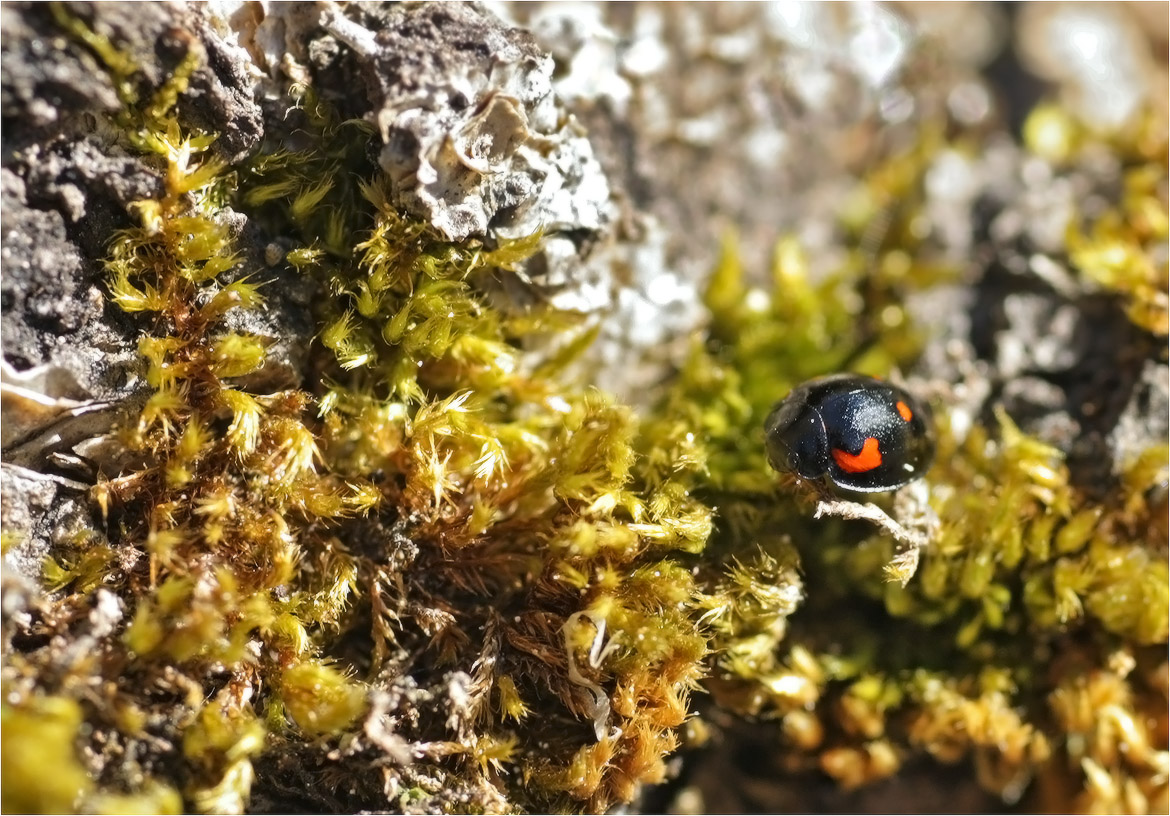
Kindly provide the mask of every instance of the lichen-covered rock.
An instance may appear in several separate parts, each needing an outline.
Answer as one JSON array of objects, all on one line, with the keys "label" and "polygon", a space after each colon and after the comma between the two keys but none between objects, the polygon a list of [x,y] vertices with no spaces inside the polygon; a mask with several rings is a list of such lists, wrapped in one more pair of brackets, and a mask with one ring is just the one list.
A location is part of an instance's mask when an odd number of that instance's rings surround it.
[{"label": "lichen-covered rock", "polygon": [[597,233],[608,220],[609,190],[587,139],[557,101],[552,88],[553,63],[527,32],[506,26],[475,4],[431,4],[397,7],[384,16],[377,31],[366,29],[335,7],[325,12],[325,27],[360,56],[372,109],[366,116],[378,126],[384,145],[378,158],[394,184],[395,202],[427,221],[452,241],[491,235],[516,238],[536,233]]},{"label": "lichen-covered rock", "polygon": [[54,20],[60,15],[44,4],[9,4],[4,11],[4,68],[2,84],[6,143],[35,138],[51,132],[81,132],[92,126],[83,114],[96,111],[115,111],[119,106],[119,95],[128,91],[148,97],[193,42],[208,54],[190,81],[194,92],[181,101],[187,116],[220,135],[218,147],[231,161],[240,159],[257,144],[262,134],[260,111],[253,97],[254,70],[230,40],[231,32],[214,30],[200,9],[129,3],[71,3],[71,12],[92,22],[94,30],[120,44],[125,66],[137,72],[133,82],[118,88],[118,77],[111,77],[81,44],[64,36],[62,27]]},{"label": "lichen-covered rock", "polygon": [[[4,68],[0,81],[0,110],[4,118],[5,140],[30,141],[47,131],[59,130],[63,125],[62,119],[69,119],[85,111],[115,111],[120,103],[107,73],[98,70],[92,61],[77,59],[77,51],[70,48],[52,23],[48,7],[28,3],[6,4],[2,11],[2,51]],[[145,9],[140,12],[144,21],[155,14],[153,10]]]},{"label": "lichen-covered rock", "polygon": [[[134,202],[158,196],[163,186],[158,169],[127,151],[125,141],[101,115],[120,106],[119,94],[149,95],[160,85],[190,44],[211,52],[191,77],[192,92],[183,99],[186,114],[223,134],[216,146],[226,149],[228,159],[238,159],[260,140],[259,109],[251,99],[248,72],[223,54],[215,33],[195,24],[194,12],[169,11],[159,5],[83,4],[71,5],[69,13],[91,18],[94,30],[119,42],[136,73],[120,85],[79,42],[72,38],[48,6],[14,5],[5,6],[3,96],[5,163],[4,173],[3,302],[6,359],[21,369],[48,363],[70,369],[85,393],[105,399],[121,393],[134,375],[133,326],[106,310],[103,274],[96,260],[104,256],[111,231],[134,223]],[[205,40],[192,40],[191,28],[199,29]]]},{"label": "lichen-covered rock", "polygon": [[[5,271],[0,287],[0,302],[4,323],[4,357],[20,371],[47,364],[69,371],[79,388],[66,396],[79,399],[90,396],[107,399],[120,394],[135,365],[136,356],[121,327],[112,326],[105,318],[106,308],[100,269],[69,238],[66,219],[57,210],[29,207],[24,181],[6,167],[1,171],[4,219],[2,246],[0,252]],[[78,187],[72,187],[79,197],[78,206],[86,199]]]}]

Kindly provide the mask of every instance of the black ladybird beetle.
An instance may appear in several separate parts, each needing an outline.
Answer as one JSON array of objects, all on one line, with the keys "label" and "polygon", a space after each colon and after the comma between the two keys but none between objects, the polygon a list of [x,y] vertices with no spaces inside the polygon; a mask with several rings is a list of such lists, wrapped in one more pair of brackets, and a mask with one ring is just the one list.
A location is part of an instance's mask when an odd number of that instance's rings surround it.
[{"label": "black ladybird beetle", "polygon": [[812,481],[824,477],[841,489],[860,492],[893,491],[925,474],[935,451],[929,411],[904,390],[882,380],[855,374],[838,374],[810,380],[799,386],[773,408],[765,423],[767,455],[773,467]]}]

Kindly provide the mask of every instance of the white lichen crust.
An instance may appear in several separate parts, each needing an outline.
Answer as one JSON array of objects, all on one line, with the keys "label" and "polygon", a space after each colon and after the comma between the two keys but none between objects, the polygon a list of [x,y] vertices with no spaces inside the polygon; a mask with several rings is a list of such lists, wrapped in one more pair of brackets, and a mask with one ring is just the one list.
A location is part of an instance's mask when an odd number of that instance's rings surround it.
[{"label": "white lichen crust", "polygon": [[524,30],[506,27],[475,4],[435,4],[422,7],[394,9],[379,32],[369,31],[333,7],[322,16],[325,28],[365,60],[367,81],[375,107],[367,116],[377,126],[384,144],[378,160],[393,182],[397,205],[428,222],[452,241],[478,237],[518,238],[538,232],[599,232],[608,221],[609,187],[584,134],[553,95],[553,62]]}]

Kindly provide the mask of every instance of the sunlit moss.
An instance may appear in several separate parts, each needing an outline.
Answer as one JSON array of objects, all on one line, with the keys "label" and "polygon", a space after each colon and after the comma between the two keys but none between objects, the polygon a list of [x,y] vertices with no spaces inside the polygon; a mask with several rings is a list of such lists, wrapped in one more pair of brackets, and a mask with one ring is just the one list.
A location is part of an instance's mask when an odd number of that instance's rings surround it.
[{"label": "sunlit moss", "polygon": [[264,749],[265,727],[255,716],[248,705],[243,705],[229,693],[223,693],[202,708],[193,724],[185,730],[183,737],[183,753],[195,771],[188,785],[187,796],[201,813],[240,813],[246,807],[254,777],[251,759]]},{"label": "sunlit moss", "polygon": [[1146,110],[1116,138],[1093,132],[1060,107],[1043,105],[1032,112],[1024,126],[1025,143],[1031,151],[1055,164],[1068,165],[1082,152],[1103,147],[1102,142],[1109,142],[1114,154],[1123,162],[1121,196],[1111,207],[1095,215],[1074,217],[1068,225],[1066,240],[1070,263],[1085,279],[1107,291],[1119,293],[1125,298],[1128,317],[1137,325],[1164,338],[1170,331],[1170,263],[1163,253],[1170,230],[1167,194],[1167,130],[1164,116]]},{"label": "sunlit moss", "polygon": [[[379,468],[392,483],[399,516],[420,560],[406,573],[359,558],[359,573],[396,592],[358,602],[403,606],[428,583],[425,606],[412,612],[441,664],[490,660],[493,671],[466,691],[474,701],[496,687],[500,720],[522,721],[527,733],[521,741],[485,722],[459,743],[486,779],[513,765],[541,783],[520,799],[567,793],[600,807],[631,798],[638,783],[658,779],[687,710],[687,695],[702,675],[706,644],[687,608],[697,590],[690,572],[669,558],[673,552],[700,552],[710,532],[710,511],[668,473],[659,473],[635,447],[643,425],[630,409],[595,391],[567,391],[554,378],[572,355],[584,350],[591,333],[528,372],[520,372],[517,340],[565,321],[549,312],[505,315],[487,301],[476,285],[483,275],[504,275],[539,246],[539,237],[494,246],[446,242],[390,207],[384,182],[364,163],[364,149],[347,152],[324,138],[319,147],[297,157],[260,159],[244,196],[267,218],[287,217],[303,245],[287,257],[298,270],[324,279],[336,297],[321,305],[321,344],[334,356],[333,384],[320,401],[324,421],[323,456],[333,469],[357,475]],[[305,168],[364,167],[370,182],[317,186]],[[376,626],[376,666],[403,637],[415,640],[405,621]],[[331,123],[325,107],[305,96],[307,124],[334,138],[350,126]],[[570,769],[600,749],[607,759],[583,777]],[[501,634],[486,647],[466,638],[486,623]],[[339,245],[330,238],[340,216],[355,237]],[[457,605],[434,598],[436,586],[463,597]],[[523,644],[527,657],[499,644]],[[540,720],[527,716],[540,701]]]},{"label": "sunlit moss", "polygon": [[294,665],[282,673],[280,691],[283,709],[302,732],[311,736],[342,731],[364,711],[366,692],[362,687],[351,682],[333,667],[315,662],[304,662]]},{"label": "sunlit moss", "polygon": [[131,794],[108,792],[96,794],[86,800],[86,810],[94,813],[115,816],[121,814],[146,816],[183,813],[183,802],[180,793],[169,785],[150,779],[139,791]]},{"label": "sunlit moss", "polygon": [[71,812],[77,809],[83,796],[92,789],[93,783],[78,760],[74,744],[83,720],[82,710],[75,701],[61,697],[34,696],[18,701],[10,701],[7,688],[2,710],[2,746],[0,757],[3,767],[3,811],[8,812]]},{"label": "sunlit moss", "polygon": [[[927,288],[946,274],[925,264],[906,266],[914,240],[902,219],[913,219],[917,187],[930,155],[932,138],[924,138],[920,150],[873,173],[849,213],[862,225],[880,201],[899,200],[872,268],[856,279],[847,267],[822,277],[816,289],[797,244],[783,241],[777,251],[771,292],[751,288],[731,245],[712,277],[706,299],[714,317],[708,342],[694,351],[655,423],[703,431],[659,458],[683,464],[687,485],[717,504],[716,531],[708,551],[735,560],[713,573],[701,601],[718,660],[707,686],[718,703],[744,713],[778,717],[795,767],[816,767],[849,788],[895,774],[908,756],[921,751],[945,763],[974,758],[981,785],[1012,802],[1066,745],[1042,699],[1050,685],[1051,647],[1066,635],[1165,645],[1170,608],[1165,557],[1166,446],[1151,446],[1121,471],[1118,486],[1104,499],[1086,496],[1072,485],[1061,452],[1022,432],[1002,410],[991,427],[976,425],[959,439],[940,410],[937,462],[927,476],[928,500],[941,525],[908,586],[887,580],[883,569],[894,555],[896,542],[830,521],[810,525],[811,502],[774,494],[777,477],[765,467],[760,437],[741,430],[758,426],[778,395],[808,376],[847,367],[879,374],[914,351],[914,334],[903,320],[867,325],[864,316],[902,288]],[[1074,262],[1093,267],[1101,285],[1135,294],[1130,302],[1156,306],[1164,208],[1165,170],[1146,156],[1121,193],[1128,201],[1088,238],[1069,232]],[[1083,807],[1145,808],[1158,794],[1147,778],[1095,756],[1085,766]],[[1147,746],[1140,768],[1162,763],[1164,747]],[[785,575],[776,563],[800,563],[807,576]],[[1068,141],[1059,160],[1074,160],[1078,142]],[[1126,723],[1139,714],[1128,701],[1119,710]],[[1154,289],[1144,295],[1131,285],[1139,278]],[[1105,660],[1104,649],[1081,655],[1084,660]],[[857,290],[880,298],[864,308]],[[830,653],[805,647],[829,641]]]},{"label": "sunlit moss", "polygon": [[[554,377],[595,336],[589,331],[521,374],[517,342],[525,335],[573,325],[567,316],[502,313],[479,291],[483,276],[506,274],[539,247],[539,236],[498,245],[446,243],[390,206],[385,181],[367,159],[365,125],[339,122],[306,91],[302,113],[320,138],[305,154],[262,153],[237,203],[270,228],[304,242],[287,260],[325,293],[316,317],[330,385],[319,392],[319,423],[307,413],[313,397],[300,392],[255,393],[236,380],[264,365],[266,341],[222,327],[225,314],[262,305],[262,287],[239,274],[240,255],[219,216],[228,197],[211,138],[176,120],[173,108],[195,63],[189,55],[166,85],[140,104],[132,69],[111,66],[127,87],[121,121],[134,145],[159,158],[165,195],[134,207],[141,224],[112,236],[107,263],[111,301],[130,314],[153,316],[140,347],[149,395],[121,436],[143,464],[100,482],[93,495],[117,546],[137,548],[144,556],[105,581],[127,601],[119,643],[139,673],[178,669],[195,702],[212,666],[237,678],[211,701],[179,720],[184,755],[192,770],[183,792],[187,806],[210,813],[245,809],[266,732],[280,729],[285,739],[334,737],[359,727],[371,690],[342,666],[324,659],[331,632],[356,637],[363,614],[372,617],[373,672],[391,672],[402,644],[434,656],[417,669],[418,682],[436,682],[442,666],[463,666],[466,709],[454,734],[432,730],[431,716],[403,736],[467,758],[466,772],[524,802],[557,802],[566,793],[598,810],[633,797],[640,783],[660,780],[706,663],[707,645],[689,605],[699,590],[678,554],[701,552],[711,529],[711,511],[636,448],[643,424],[631,410],[598,391],[565,391]],[[394,525],[418,562],[397,562],[354,540],[362,528],[323,524],[372,513],[370,530]],[[80,600],[101,571],[73,558],[48,562],[54,584]],[[137,739],[148,715],[122,706],[116,721]],[[571,770],[579,757],[606,758],[581,779]],[[435,780],[450,775],[419,749]],[[504,719],[527,728],[524,739],[501,726]]]},{"label": "sunlit moss", "polygon": [[1078,784],[1072,800],[1074,809],[1101,812],[1159,812],[1167,803],[1166,768],[1170,758],[1161,737],[1150,727],[1164,717],[1166,698],[1163,690],[1146,684],[1156,675],[1165,673],[1165,654],[1152,661],[1123,649],[1110,655],[1106,665],[1070,671],[1057,685],[1048,698],[1049,707],[1060,730],[1058,737],[1069,758],[1069,770]]}]

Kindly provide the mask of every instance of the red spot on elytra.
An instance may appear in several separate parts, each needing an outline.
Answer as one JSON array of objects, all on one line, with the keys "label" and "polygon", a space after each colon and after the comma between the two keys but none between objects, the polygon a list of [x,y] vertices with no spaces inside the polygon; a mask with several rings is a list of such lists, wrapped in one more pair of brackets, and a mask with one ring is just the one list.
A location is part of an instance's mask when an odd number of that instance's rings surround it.
[{"label": "red spot on elytra", "polygon": [[855,455],[836,448],[831,451],[833,458],[841,469],[850,473],[860,473],[872,470],[882,464],[882,456],[877,438],[869,437],[864,441],[861,451]]},{"label": "red spot on elytra", "polygon": [[909,422],[913,417],[913,413],[909,406],[903,401],[897,401],[896,408],[899,414],[904,421]]}]

